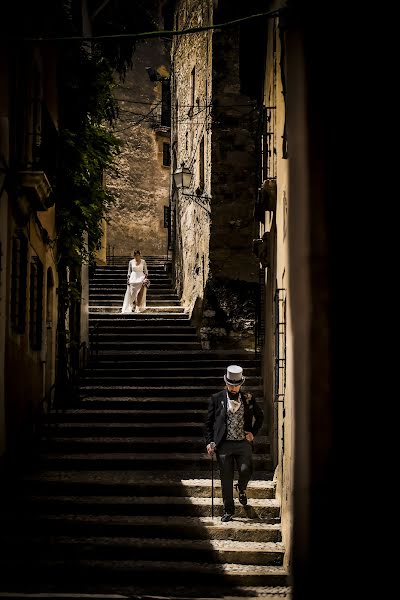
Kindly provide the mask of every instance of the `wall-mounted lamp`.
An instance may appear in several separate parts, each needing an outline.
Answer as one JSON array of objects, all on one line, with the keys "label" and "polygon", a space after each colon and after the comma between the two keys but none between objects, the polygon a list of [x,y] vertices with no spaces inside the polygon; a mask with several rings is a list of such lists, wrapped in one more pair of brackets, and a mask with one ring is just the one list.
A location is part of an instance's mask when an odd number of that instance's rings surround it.
[{"label": "wall-mounted lamp", "polygon": [[210,198],[202,198],[203,191],[199,186],[195,191],[195,193],[184,193],[182,189],[189,188],[192,178],[192,173],[190,169],[186,167],[184,162],[182,162],[181,167],[177,168],[173,174],[174,182],[175,185],[178,190],[182,190],[181,192],[182,196],[190,197],[202,208],[210,214],[210,208],[209,206]]},{"label": "wall-mounted lamp", "polygon": [[192,177],[192,173],[190,169],[186,167],[184,162],[182,162],[181,167],[177,168],[173,174],[175,186],[179,189],[188,188],[190,185]]}]

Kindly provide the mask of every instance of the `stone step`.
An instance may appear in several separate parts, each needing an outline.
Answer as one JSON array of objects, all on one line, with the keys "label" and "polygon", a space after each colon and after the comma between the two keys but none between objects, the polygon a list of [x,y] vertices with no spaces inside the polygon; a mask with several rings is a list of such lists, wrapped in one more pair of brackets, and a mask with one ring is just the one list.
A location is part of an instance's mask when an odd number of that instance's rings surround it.
[{"label": "stone step", "polygon": [[[123,275],[127,276],[128,270],[128,266],[121,265],[108,269],[97,269],[90,272],[89,277],[90,279],[95,278],[99,276],[114,276]],[[151,273],[161,274],[170,278],[171,278],[171,272],[166,270],[161,266],[156,264],[148,265],[148,272]]]},{"label": "stone step", "polygon": [[[104,265],[97,265],[94,270],[94,272],[104,272],[124,269],[123,270],[127,271],[129,263],[132,258],[128,256],[127,258],[116,261],[112,264]],[[171,266],[171,262],[167,263],[161,260],[151,260],[144,257],[148,268],[156,268],[163,269],[167,266]]]},{"label": "stone step", "polygon": [[181,341],[185,342],[190,341],[197,341],[197,336],[195,331],[189,328],[182,332],[168,331],[164,329],[160,329],[158,332],[152,328],[140,328],[138,327],[136,331],[135,328],[109,333],[105,332],[100,327],[97,331],[98,340],[102,343],[105,342],[118,341],[122,343],[133,341],[159,341],[161,345],[165,341]]},{"label": "stone step", "polygon": [[[122,262],[118,264],[113,265],[97,266],[92,272],[91,270],[90,276],[100,273],[110,273],[123,272],[127,273],[130,259],[129,259],[124,263]],[[159,262],[154,262],[152,261],[147,264],[148,270],[154,269],[166,271],[163,263]]]},{"label": "stone step", "polygon": [[[119,351],[146,350],[159,349],[161,343],[156,340],[144,341],[146,340],[118,341],[104,341],[100,338],[95,343],[99,352],[104,351],[118,350]],[[201,350],[201,345],[199,341],[192,340],[188,341],[180,340],[172,341],[174,340],[163,340],[162,345],[165,350],[175,350],[185,348],[188,350]],[[93,351],[96,351],[96,347],[92,347]]]},{"label": "stone step", "polygon": [[[179,477],[174,473],[168,474],[149,474],[141,472],[103,471],[75,471],[57,472],[41,470],[21,477],[13,483],[13,493],[23,487],[24,493],[32,494],[34,490],[37,495],[45,493],[49,495],[77,495],[116,496],[125,495],[131,497],[137,495],[143,497],[163,496],[168,497],[211,497],[212,489],[212,482],[210,478],[194,479]],[[250,480],[247,489],[247,494],[249,501],[254,498],[274,499],[275,495],[276,483],[271,480]],[[221,498],[221,486],[218,476],[213,483],[214,497]],[[248,521],[248,523],[256,526],[258,522]]]},{"label": "stone step", "polygon": [[[89,291],[90,295],[95,294],[101,294],[107,291],[114,294],[118,293],[120,295],[125,293],[127,285],[126,286],[126,281],[122,282],[108,282],[110,283],[98,282],[89,284]],[[150,287],[147,291],[154,293],[164,293],[168,294],[177,295],[176,289],[166,282],[162,282],[152,281]]]},{"label": "stone step", "polygon": [[[206,377],[218,377],[220,384],[223,380],[223,376],[226,372],[226,368],[222,366],[213,367],[211,366],[198,367],[191,365],[184,367],[180,364],[172,362],[168,364],[168,361],[155,361],[151,364],[150,361],[142,361],[134,366],[130,363],[122,365],[116,361],[113,363],[102,363],[101,366],[97,365],[92,367],[83,373],[83,375],[94,376],[102,375],[105,376],[146,376],[155,374],[159,377],[196,376],[196,379]],[[246,367],[246,382],[251,381],[254,377],[258,377],[258,370],[254,367]]]},{"label": "stone step", "polygon": [[[120,396],[140,396],[144,397],[155,396],[174,397],[176,396],[195,397],[199,395],[206,396],[215,394],[216,386],[169,386],[165,385],[161,387],[149,386],[144,387],[134,386],[125,386],[109,385],[105,386],[93,385],[80,385],[81,397],[94,396],[111,396],[115,397]],[[262,391],[260,387],[252,386],[246,386],[246,390],[257,397],[260,396]]]},{"label": "stone step", "polygon": [[[81,388],[89,385],[114,386],[127,386],[144,387],[148,385],[152,387],[162,386],[175,387],[199,386],[212,387],[217,390],[221,382],[221,375],[213,376],[199,375],[193,374],[193,369],[186,371],[186,374],[174,375],[164,375],[158,376],[156,368],[146,374],[144,372],[142,377],[139,370],[136,374],[120,374],[102,375],[87,371],[82,373],[80,381]],[[246,382],[248,386],[261,386],[261,378],[256,376],[249,376]]]},{"label": "stone step", "polygon": [[[134,316],[141,318],[150,315],[148,314],[155,315],[167,313],[175,318],[177,313],[181,313],[187,316],[187,312],[183,306],[154,306],[150,307],[146,307],[145,311]],[[90,305],[89,308],[89,313],[103,313],[108,316],[114,314],[121,314],[121,306]],[[133,315],[133,313],[127,313],[123,316],[129,317]]]},{"label": "stone step", "polygon": [[167,518],[163,516],[123,515],[89,515],[63,514],[39,514],[31,514],[25,518],[21,518],[11,515],[2,524],[2,533],[30,533],[34,534],[47,533],[59,535],[91,536],[95,535],[140,538],[154,538],[175,539],[179,534],[179,539],[192,540],[229,540],[245,542],[282,542],[281,527],[279,523],[269,523],[243,518],[237,518],[227,523],[221,523],[219,517],[193,517],[171,516]]},{"label": "stone step", "polygon": [[101,323],[103,322],[112,324],[116,326],[123,326],[129,323],[141,322],[143,326],[147,321],[160,324],[168,322],[175,322],[180,323],[185,322],[190,323],[190,319],[187,313],[182,314],[180,313],[165,313],[161,314],[151,313],[147,312],[136,314],[138,313],[116,313],[109,314],[89,313],[89,324]]},{"label": "stone step", "polygon": [[162,538],[155,538],[97,537],[76,537],[56,535],[22,536],[6,536],[0,534],[0,541],[7,550],[7,560],[17,559],[25,560],[32,556],[36,556],[42,559],[56,559],[61,557],[65,560],[73,559],[79,556],[79,560],[156,560],[173,561],[186,560],[201,563],[207,562],[212,557],[213,563],[233,563],[245,565],[282,565],[284,549],[280,542],[247,542],[224,540],[193,540]]},{"label": "stone step", "polygon": [[[122,293],[117,292],[112,290],[103,290],[100,292],[89,292],[89,300],[97,301],[100,300],[107,300],[119,301],[121,297],[124,298],[125,288]],[[147,291],[146,297],[147,301],[152,300],[156,298],[162,300],[169,300],[174,301],[180,299],[176,293],[170,292],[167,290],[152,290]]]},{"label": "stone step", "polygon": [[[160,352],[157,350],[141,350],[137,351],[132,349],[123,351],[105,351],[99,352],[98,356],[90,358],[87,364],[89,368],[119,368],[124,369],[135,363],[136,368],[140,369],[140,367],[147,368],[158,367],[162,369],[170,367],[173,368],[186,369],[188,365],[192,365],[195,369],[197,364],[199,369],[209,369],[212,375],[213,366],[221,372],[226,373],[226,365],[237,363],[243,366],[246,372],[252,368],[250,365],[256,365],[256,371],[259,372],[259,365],[258,361],[250,361],[243,359],[233,357],[224,359],[219,358],[211,359],[207,357],[196,358],[195,354],[191,351],[187,351],[186,359],[179,351],[169,350]],[[219,387],[222,390],[225,384],[222,375]],[[243,392],[248,390],[243,385]],[[93,344],[94,349],[97,346]]]},{"label": "stone step", "polygon": [[[122,270],[126,272],[128,271],[128,266],[130,261],[129,259],[124,262],[120,262],[122,263],[106,266],[98,267],[90,271],[90,275],[103,272],[113,272]],[[169,266],[161,262],[153,261],[148,262],[146,261],[148,270],[152,269],[156,269],[167,273],[171,273],[171,270],[164,267]]]},{"label": "stone step", "polygon": [[[87,436],[88,438],[103,437],[113,437],[113,439],[133,438],[137,437],[150,435],[159,437],[165,435],[171,436],[192,437],[203,437],[204,433],[204,426],[202,422],[154,422],[148,420],[144,422],[111,422],[107,423],[89,422],[63,422],[61,416],[50,435],[60,437],[78,437]],[[146,413],[143,410],[142,415]],[[140,415],[138,415],[138,420],[140,419]]]},{"label": "stone step", "polygon": [[[196,330],[191,323],[190,319],[174,318],[170,318],[164,319],[163,316],[145,313],[120,313],[120,315],[134,314],[140,317],[135,319],[117,318],[119,315],[115,315],[114,319],[110,318],[101,319],[95,318],[89,318],[89,333],[110,333],[123,335],[128,332],[135,333],[135,332],[152,333],[159,331],[162,333],[196,333]],[[147,318],[143,318],[145,314]]]},{"label": "stone step", "polygon": [[136,344],[140,342],[147,343],[154,343],[158,348],[160,345],[176,343],[180,342],[185,344],[190,343],[199,344],[196,334],[189,330],[184,333],[168,333],[160,332],[157,339],[157,333],[153,333],[151,330],[140,333],[131,332],[107,334],[100,331],[96,339],[93,343],[99,344],[102,348],[104,346],[117,345],[117,347],[126,347],[127,344],[136,346]]},{"label": "stone step", "polygon": [[[177,451],[191,453],[201,453],[205,451],[205,440],[203,435],[191,436],[168,436],[164,433],[156,435],[150,423],[148,423],[147,428],[142,431],[140,436],[131,437],[127,436],[119,437],[113,437],[97,435],[90,437],[84,434],[77,436],[68,436],[54,435],[40,440],[39,447],[42,452],[84,453],[85,452],[126,453],[130,454],[134,448],[138,458],[145,453],[167,453]],[[254,439],[253,450],[253,455],[266,455],[269,451],[269,442],[265,436],[259,435]]]},{"label": "stone step", "polygon": [[[110,270],[97,270],[90,273],[89,278],[90,281],[95,280],[106,278],[112,279],[123,278],[127,279],[128,273],[128,267],[120,266],[114,268]],[[172,280],[171,273],[167,271],[161,267],[156,265],[148,265],[148,275],[167,279],[171,281]]]},{"label": "stone step", "polygon": [[[103,277],[127,277],[128,271],[128,267],[120,266],[109,269],[98,269],[90,273],[89,278],[90,280]],[[148,272],[157,275],[163,276],[171,279],[171,274],[166,271],[163,267],[155,265],[148,265]]]},{"label": "stone step", "polygon": [[[108,515],[131,516],[176,516],[211,517],[213,503],[214,507],[214,517],[221,517],[223,510],[222,499],[216,496],[212,502],[211,497],[148,496],[126,495],[117,496],[105,495],[55,495],[29,495],[15,499],[12,508],[17,508],[22,520],[37,512],[44,514]],[[274,523],[280,523],[280,502],[275,499],[255,498],[249,499],[247,506],[241,506],[235,497],[235,518]],[[9,509],[6,505],[3,510],[4,515],[8,514]]]},{"label": "stone step", "polygon": [[151,360],[159,362],[167,361],[168,362],[172,361],[177,363],[192,364],[200,366],[221,366],[225,367],[230,364],[239,364],[247,368],[253,365],[259,366],[261,363],[260,358],[252,358],[250,353],[246,352],[234,353],[235,352],[220,353],[216,351],[205,351],[201,349],[188,351],[159,349],[153,350],[147,352],[143,351],[139,353],[132,351],[131,354],[114,352],[109,354],[104,353],[99,359],[103,365],[103,361],[118,360],[124,361],[147,362]]},{"label": "stone step", "polygon": [[[123,295],[113,298],[107,294],[102,298],[93,298],[91,295],[89,298],[89,305],[91,311],[93,306],[119,306],[121,309],[124,299]],[[146,300],[146,307],[157,306],[180,306],[180,302],[177,296],[168,298],[160,298],[158,294],[157,296],[148,296]]]},{"label": "stone step", "polygon": [[[143,454],[123,452],[108,453],[104,452],[67,453],[59,452],[40,453],[39,458],[43,468],[59,470],[63,469],[124,470],[128,469],[149,470],[163,468],[167,470],[207,469],[211,469],[211,460],[208,455],[197,453],[171,453],[159,453],[155,452]],[[271,458],[260,455],[253,455],[254,470],[270,471],[273,467]]]},{"label": "stone step", "polygon": [[[149,412],[153,410],[155,414],[163,415],[169,411],[176,414],[185,413],[186,420],[190,419],[194,409],[206,410],[210,396],[197,394],[194,398],[192,395],[176,397],[161,396],[157,395],[153,396],[132,395],[130,394],[125,396],[99,395],[82,396],[78,402],[78,406],[72,410],[76,410],[77,408],[88,409],[98,408],[103,409],[109,408],[114,409],[135,409],[134,412]],[[68,414],[68,409],[61,414]],[[59,418],[61,413],[59,412],[56,417]],[[57,411],[53,411],[54,416]]]},{"label": "stone step", "polygon": [[[127,270],[124,270],[117,273],[97,273],[89,278],[89,284],[93,283],[108,282],[121,282],[125,284],[127,283]],[[161,271],[149,270],[148,278],[151,280],[151,284],[156,281],[159,282],[167,282],[173,287],[173,283],[170,276]]]},{"label": "stone step", "polygon": [[[185,398],[184,400],[185,406],[179,404],[179,398],[172,401],[161,397],[157,403],[157,398],[142,398],[138,399],[122,398],[96,397],[92,398],[83,398],[76,409],[69,409],[55,415],[50,415],[50,419],[57,423],[62,419],[63,422],[84,422],[92,421],[110,423],[115,421],[129,423],[141,422],[139,423],[160,421],[169,423],[178,422],[187,422],[189,409],[190,413],[190,420],[204,424],[207,412],[207,406],[205,402],[201,402],[195,397],[191,406]],[[142,408],[138,410],[132,410],[135,406]]]},{"label": "stone step", "polygon": [[[109,289],[122,288],[125,290],[128,284],[127,274],[122,274],[113,276],[107,275],[98,276],[89,280],[89,288]],[[168,277],[162,274],[153,273],[149,273],[148,278],[150,281],[148,291],[152,290],[154,286],[164,289],[167,288],[176,291],[176,284]]]},{"label": "stone step", "polygon": [[[88,477],[90,480],[90,475],[96,480],[101,481],[106,473],[109,477],[132,477],[141,480],[144,478],[148,481],[159,480],[170,482],[181,482],[185,480],[194,480],[199,481],[206,480],[211,481],[211,459],[204,469],[195,468],[193,469],[178,468],[173,471],[165,471],[161,464],[159,468],[155,468],[148,472],[143,471],[143,469],[130,469],[126,471],[107,469],[86,470],[82,469],[68,469],[57,471],[50,469],[38,462],[33,466],[26,475],[27,477],[34,476],[38,473],[46,473],[62,480],[81,475],[82,478]],[[262,486],[267,482],[274,482],[274,470],[266,470],[258,469],[253,472],[250,483]],[[216,462],[214,458],[214,473],[216,469]],[[214,476],[214,485],[218,479]],[[13,482],[17,481],[14,476]]]},{"label": "stone step", "polygon": [[147,318],[123,320],[125,319],[98,319],[90,318],[89,323],[89,333],[103,332],[108,333],[118,333],[121,331],[131,331],[133,332],[137,330],[145,332],[148,331],[180,332],[184,333],[188,331],[192,332],[197,330],[192,326],[190,319],[186,318],[172,318],[164,319],[158,315],[149,315],[145,313]]},{"label": "stone step", "polygon": [[[108,423],[100,422],[90,422],[86,421],[80,422],[64,422],[61,416],[51,431],[47,431],[48,435],[60,437],[81,437],[84,435],[90,438],[102,436],[102,437],[131,438],[150,435],[160,437],[167,434],[171,437],[200,437],[204,440],[204,425],[202,421],[192,422],[183,421],[179,422],[168,421],[154,423],[148,419],[143,422],[112,422]],[[258,433],[257,438],[261,435],[266,433],[266,425]],[[139,420],[141,415],[137,415]],[[142,415],[145,414],[143,410]]]},{"label": "stone step", "polygon": [[[167,585],[175,589],[179,580],[179,587],[186,585],[190,589],[198,589],[207,582],[207,588],[215,590],[215,586],[249,586],[287,586],[290,581],[285,567],[277,566],[206,563],[201,564],[184,561],[147,561],[139,560],[123,561],[79,560],[75,559],[65,560],[44,560],[34,557],[23,561],[18,559],[14,561],[2,560],[3,582],[20,588],[26,586],[30,589],[40,581],[40,589],[51,584],[60,586],[60,582],[70,582],[69,586],[81,590],[84,585],[93,590],[93,580],[98,584],[113,583],[113,588],[125,585],[129,585],[137,589],[138,584],[145,585],[146,591],[154,585],[154,589],[165,590]],[[21,572],[24,572],[24,580],[21,584]]]},{"label": "stone step", "polygon": [[[198,382],[204,381],[202,377],[211,377],[216,379],[216,392],[220,388],[222,389],[221,383],[224,384],[223,375],[226,370],[224,367],[209,368],[205,367],[196,371],[194,366],[184,367],[182,363],[178,361],[153,361],[149,360],[138,361],[134,367],[130,366],[130,362],[106,361],[97,363],[90,362],[82,373],[82,377],[95,377],[99,376],[110,377],[141,377],[158,376],[162,378],[167,377],[195,377]],[[260,378],[258,374],[258,369],[248,368],[248,372],[246,383],[250,384],[250,382],[255,381],[259,382]],[[245,392],[246,388],[242,390]]]}]

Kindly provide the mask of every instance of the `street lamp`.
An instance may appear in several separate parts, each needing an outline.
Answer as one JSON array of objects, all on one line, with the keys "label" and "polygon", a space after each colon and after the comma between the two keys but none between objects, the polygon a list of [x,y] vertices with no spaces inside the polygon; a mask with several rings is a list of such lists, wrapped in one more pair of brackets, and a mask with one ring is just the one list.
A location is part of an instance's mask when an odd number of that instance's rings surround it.
[{"label": "street lamp", "polygon": [[195,191],[195,193],[187,193],[183,192],[184,187],[189,189],[192,177],[192,173],[190,169],[186,167],[183,161],[180,168],[176,169],[173,174],[174,182],[176,188],[182,190],[181,192],[182,196],[188,197],[204,210],[210,215],[210,198],[201,198],[203,190],[199,186]]},{"label": "street lamp", "polygon": [[184,162],[182,162],[181,167],[177,168],[173,174],[175,186],[179,189],[186,188],[190,186],[192,175],[192,173],[188,167],[186,167]]}]

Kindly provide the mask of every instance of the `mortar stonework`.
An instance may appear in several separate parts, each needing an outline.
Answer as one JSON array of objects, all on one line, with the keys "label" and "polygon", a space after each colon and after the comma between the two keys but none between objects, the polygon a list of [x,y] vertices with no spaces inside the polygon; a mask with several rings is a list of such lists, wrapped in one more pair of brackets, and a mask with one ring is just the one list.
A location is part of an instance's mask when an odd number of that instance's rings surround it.
[{"label": "mortar stonework", "polygon": [[[174,40],[172,48],[173,77],[172,92],[172,109],[173,113],[172,128],[172,152],[173,170],[183,162],[193,173],[190,189],[184,190],[184,195],[179,191],[175,191],[174,200],[176,209],[175,236],[175,274],[178,293],[180,293],[184,305],[191,311],[197,301],[202,301],[209,270],[209,234],[210,228],[209,201],[211,194],[211,49],[212,32],[202,32],[194,35],[180,37]],[[175,20],[179,27],[194,27],[202,23],[212,22],[212,2],[179,3]],[[200,171],[200,154],[204,143],[204,182],[202,182]]]},{"label": "mortar stonework", "polygon": [[[257,190],[256,134],[259,116],[254,100],[241,93],[241,83],[239,75],[239,32],[234,29],[225,32],[221,30],[203,32],[175,38],[172,48],[173,82],[172,93],[173,101],[172,146],[176,167],[184,161],[193,173],[191,187],[184,192],[194,195],[199,186],[199,144],[203,136],[205,156],[204,190],[199,199],[205,199],[209,213],[191,198],[175,192],[176,217],[175,272],[178,290],[186,307],[193,312],[194,321],[202,338],[204,347],[248,347],[254,344],[255,309],[258,286],[259,263],[252,253],[252,241],[255,236],[254,207]],[[199,2],[182,0],[176,3],[175,26],[183,28],[205,25],[221,20],[219,15],[213,13],[215,4],[210,0]],[[225,18],[229,3],[219,2],[218,11]],[[193,68],[195,75],[195,90],[193,94]]]},{"label": "mortar stonework", "polygon": [[170,128],[160,125],[161,111],[162,81],[150,81],[145,67],[152,67],[165,77],[169,77],[169,51],[160,40],[150,40],[139,43],[133,58],[133,67],[127,74],[125,80],[116,82],[115,93],[119,110],[119,118],[115,127],[115,134],[122,141],[121,151],[116,165],[119,175],[110,174],[106,179],[106,184],[117,200],[111,211],[107,231],[107,241],[108,251],[116,256],[129,255],[136,249],[140,249],[143,255],[166,256],[168,231],[164,226],[164,207],[169,205],[170,169],[169,165],[163,166],[163,144],[170,144]]}]

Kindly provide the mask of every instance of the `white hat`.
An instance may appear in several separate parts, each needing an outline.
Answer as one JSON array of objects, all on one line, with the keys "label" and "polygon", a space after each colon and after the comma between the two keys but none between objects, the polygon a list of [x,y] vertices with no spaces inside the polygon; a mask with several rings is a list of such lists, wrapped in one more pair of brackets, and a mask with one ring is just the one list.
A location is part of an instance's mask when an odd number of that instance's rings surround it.
[{"label": "white hat", "polygon": [[243,376],[243,371],[242,367],[236,365],[232,365],[227,368],[227,372],[224,376],[225,384],[235,386],[242,385],[246,379]]}]

